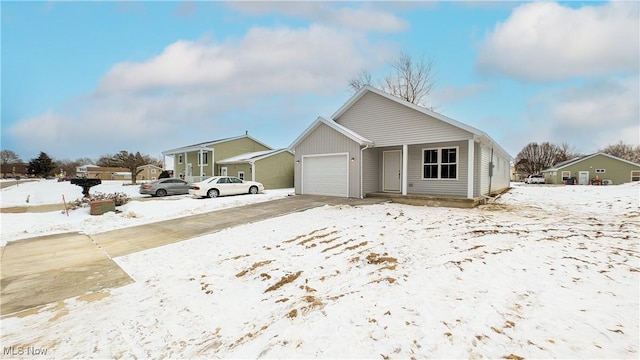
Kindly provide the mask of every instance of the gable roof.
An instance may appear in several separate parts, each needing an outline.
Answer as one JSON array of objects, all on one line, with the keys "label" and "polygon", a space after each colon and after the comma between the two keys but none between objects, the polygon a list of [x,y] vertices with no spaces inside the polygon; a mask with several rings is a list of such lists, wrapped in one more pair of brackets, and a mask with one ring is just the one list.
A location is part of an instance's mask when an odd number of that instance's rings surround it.
[{"label": "gable roof", "polygon": [[276,150],[268,150],[255,152],[251,152],[235,156],[221,160],[216,163],[220,164],[245,163],[254,162],[284,152],[291,152],[287,149],[278,149]]},{"label": "gable roof", "polygon": [[373,93],[404,106],[408,107],[423,114],[427,115],[443,122],[466,131],[495,145],[505,154],[511,158],[513,157],[486,133],[476,128],[463,123],[418,105],[409,102],[368,85],[362,88],[355,94],[341,107],[332,115],[332,119],[336,119],[341,116],[359,100],[365,95],[369,93]]},{"label": "gable roof", "polygon": [[156,165],[150,164],[147,164],[139,166],[138,165],[137,169],[145,167],[153,167],[158,169],[162,169],[162,168]]},{"label": "gable roof", "polygon": [[612,155],[600,152],[582,156],[559,163],[550,168],[543,170],[544,172],[551,171],[556,171],[562,169],[580,162],[594,157],[600,155],[616,160],[626,163],[631,165],[640,166],[640,164],[629,161]]},{"label": "gable roof", "polygon": [[335,121],[326,119],[322,117],[318,117],[288,148],[292,149],[301,142],[313,131],[321,124],[328,126],[362,146],[365,145],[373,145],[373,142],[363,137],[351,130],[335,122]]},{"label": "gable roof", "polygon": [[271,147],[263,143],[248,135],[239,136],[226,138],[205,142],[189,145],[182,147],[164,151],[161,153],[164,155],[172,155],[177,153],[181,153],[193,151],[198,151],[201,149],[227,142],[244,138],[247,138],[268,148],[268,149],[272,149]]}]

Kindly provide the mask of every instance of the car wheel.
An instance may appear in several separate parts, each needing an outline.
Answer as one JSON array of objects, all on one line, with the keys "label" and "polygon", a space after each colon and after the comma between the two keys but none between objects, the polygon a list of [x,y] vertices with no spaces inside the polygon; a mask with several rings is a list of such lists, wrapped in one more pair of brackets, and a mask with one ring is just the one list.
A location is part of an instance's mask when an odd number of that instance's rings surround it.
[{"label": "car wheel", "polygon": [[211,189],[207,192],[207,196],[210,198],[215,198],[219,196],[219,191],[216,189]]},{"label": "car wheel", "polygon": [[258,192],[258,188],[255,186],[251,186],[249,190],[249,193],[252,194],[257,194]]},{"label": "car wheel", "polygon": [[167,194],[166,190],[162,189],[160,189],[156,191],[156,196],[161,197],[163,197],[167,195]]}]

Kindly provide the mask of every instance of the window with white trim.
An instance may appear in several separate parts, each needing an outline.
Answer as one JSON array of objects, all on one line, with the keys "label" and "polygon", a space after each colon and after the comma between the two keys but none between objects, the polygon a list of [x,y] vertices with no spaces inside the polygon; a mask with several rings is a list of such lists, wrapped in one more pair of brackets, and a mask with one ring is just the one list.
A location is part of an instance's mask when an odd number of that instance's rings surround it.
[{"label": "window with white trim", "polygon": [[631,171],[631,181],[640,181],[640,171]]},{"label": "window with white trim", "polygon": [[208,163],[208,152],[199,152],[198,155],[198,165],[207,165]]},{"label": "window with white trim", "polygon": [[607,171],[604,169],[595,169],[595,173],[604,173]]},{"label": "window with white trim", "polygon": [[152,168],[151,170],[151,174],[155,174],[156,173],[156,169]]},{"label": "window with white trim", "polygon": [[178,163],[181,164],[183,163],[183,156],[184,155],[180,154],[178,156]]},{"label": "window with white trim", "polygon": [[240,180],[244,180],[244,173],[243,171],[239,171],[238,174],[238,176],[237,176]]},{"label": "window with white trim", "polygon": [[458,159],[457,155],[458,151],[458,147],[450,147],[446,148],[431,148],[423,149],[423,179],[457,179],[457,173]]},{"label": "window with white trim", "polygon": [[568,180],[571,176],[571,171],[562,171],[562,178],[563,182],[564,180]]}]

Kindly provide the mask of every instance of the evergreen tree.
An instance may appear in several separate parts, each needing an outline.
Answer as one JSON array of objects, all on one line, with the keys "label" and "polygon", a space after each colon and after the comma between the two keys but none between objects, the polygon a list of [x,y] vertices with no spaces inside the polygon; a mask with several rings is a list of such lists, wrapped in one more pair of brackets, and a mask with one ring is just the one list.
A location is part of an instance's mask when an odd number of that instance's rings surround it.
[{"label": "evergreen tree", "polygon": [[44,152],[40,152],[39,157],[31,160],[29,162],[27,170],[29,174],[37,176],[45,177],[50,176],[56,167],[56,163]]}]

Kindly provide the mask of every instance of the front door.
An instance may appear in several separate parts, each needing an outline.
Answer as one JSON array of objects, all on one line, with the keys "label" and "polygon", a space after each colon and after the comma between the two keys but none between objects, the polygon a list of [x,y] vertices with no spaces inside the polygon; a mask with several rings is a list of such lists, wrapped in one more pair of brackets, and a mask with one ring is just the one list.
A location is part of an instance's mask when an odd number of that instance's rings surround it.
[{"label": "front door", "polygon": [[581,185],[588,185],[589,181],[589,171],[579,171],[579,175],[578,184]]},{"label": "front door", "polygon": [[228,176],[227,174],[228,170],[227,167],[221,167],[220,170],[220,176]]},{"label": "front door", "polygon": [[391,151],[383,151],[383,191],[392,192],[401,192],[401,175],[402,153],[400,150],[395,150]]}]

